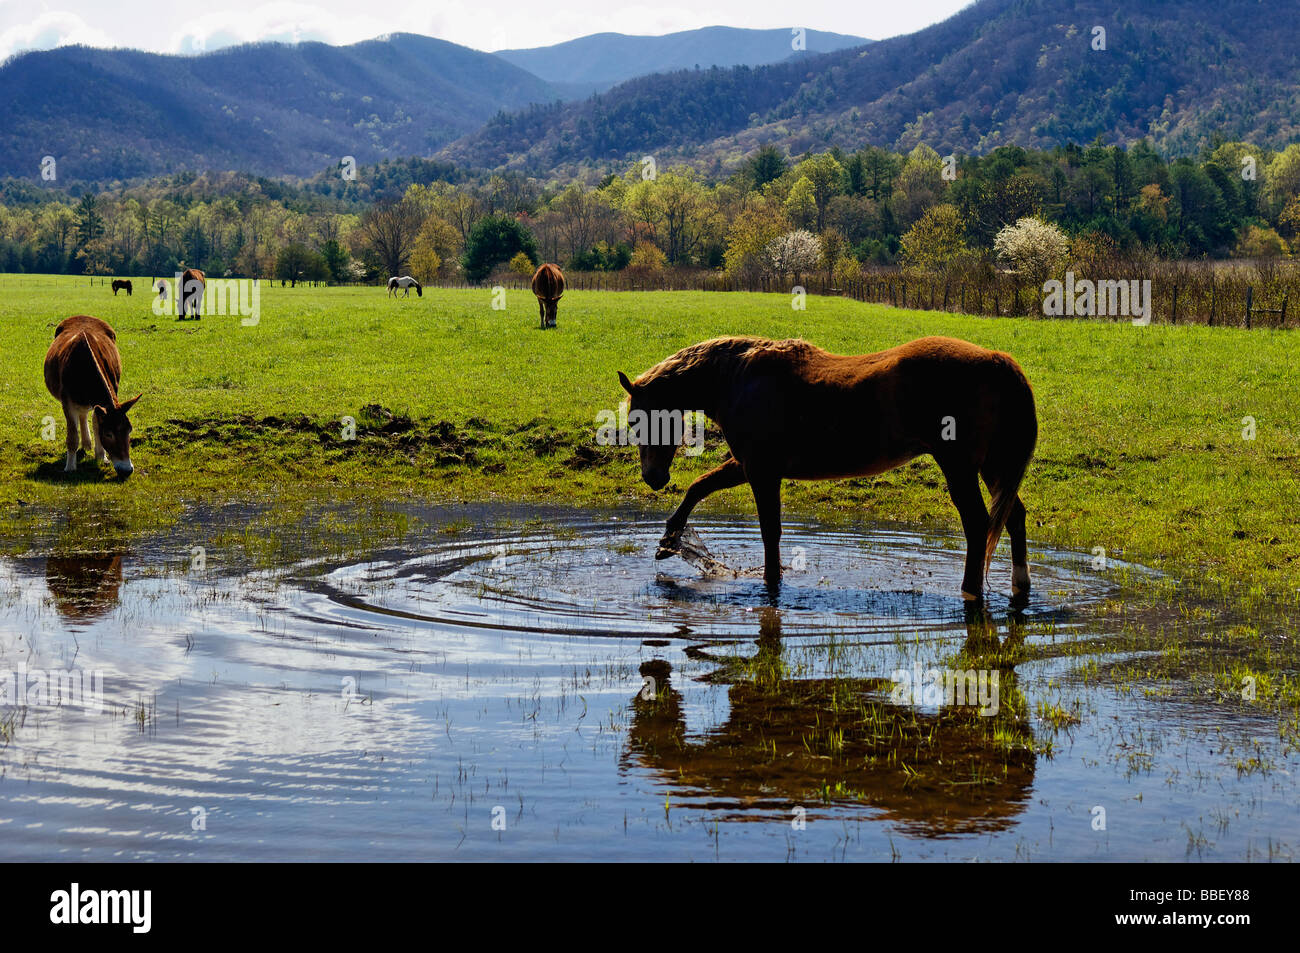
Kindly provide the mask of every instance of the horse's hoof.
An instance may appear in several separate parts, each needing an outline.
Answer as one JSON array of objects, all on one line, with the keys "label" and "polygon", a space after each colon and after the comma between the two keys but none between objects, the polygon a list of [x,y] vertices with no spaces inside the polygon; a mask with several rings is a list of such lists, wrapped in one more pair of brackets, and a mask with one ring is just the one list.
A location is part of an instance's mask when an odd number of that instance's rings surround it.
[{"label": "horse's hoof", "polygon": [[1026,597],[1029,595],[1031,586],[1029,573],[1027,567],[1013,567],[1012,590],[1013,596],[1020,597]]}]

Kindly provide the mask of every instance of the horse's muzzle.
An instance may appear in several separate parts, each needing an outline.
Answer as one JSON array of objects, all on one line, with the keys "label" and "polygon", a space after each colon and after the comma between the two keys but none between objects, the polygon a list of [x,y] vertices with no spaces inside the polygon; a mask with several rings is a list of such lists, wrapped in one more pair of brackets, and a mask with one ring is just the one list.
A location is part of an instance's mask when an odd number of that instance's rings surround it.
[{"label": "horse's muzzle", "polygon": [[657,491],[662,489],[669,483],[670,475],[668,468],[657,468],[652,470],[643,470],[643,480],[651,489]]}]

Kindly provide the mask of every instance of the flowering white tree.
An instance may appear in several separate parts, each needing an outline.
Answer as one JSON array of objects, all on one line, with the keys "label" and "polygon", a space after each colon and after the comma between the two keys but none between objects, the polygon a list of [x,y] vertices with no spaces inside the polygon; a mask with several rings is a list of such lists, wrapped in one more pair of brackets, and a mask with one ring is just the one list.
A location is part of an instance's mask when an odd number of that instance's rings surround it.
[{"label": "flowering white tree", "polygon": [[769,242],[764,250],[764,257],[769,270],[776,275],[792,274],[796,276],[812,272],[817,269],[821,260],[822,251],[819,239],[807,230],[799,229],[779,236]]},{"label": "flowering white tree", "polygon": [[1042,283],[1065,259],[1069,251],[1069,245],[1065,235],[1055,226],[1033,217],[1026,217],[1001,229],[995,238],[994,249],[999,259],[1005,262],[1020,276]]}]

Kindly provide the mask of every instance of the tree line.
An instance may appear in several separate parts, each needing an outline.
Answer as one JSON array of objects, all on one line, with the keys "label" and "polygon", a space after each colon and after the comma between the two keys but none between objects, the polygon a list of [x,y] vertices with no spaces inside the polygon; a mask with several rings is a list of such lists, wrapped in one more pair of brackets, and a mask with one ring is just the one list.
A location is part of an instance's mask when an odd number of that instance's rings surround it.
[{"label": "tree line", "polygon": [[307,183],[282,182],[233,173],[182,173],[112,190],[74,194],[12,181],[0,183],[0,271],[87,274],[166,274],[192,266],[218,276],[361,282],[409,273],[423,281],[481,280],[510,271],[524,273],[544,259],[577,271],[655,273],[669,269],[707,269],[746,279],[822,272],[831,283],[855,280],[864,267],[897,265],[931,271],[1016,266],[998,251],[998,233],[1028,219],[1044,223],[1087,254],[1184,260],[1234,257],[1279,260],[1300,252],[1300,143],[1273,152],[1244,142],[1217,142],[1194,158],[1165,159],[1146,141],[1129,146],[1068,145],[1045,151],[1005,146],[981,156],[943,156],[923,144],[903,154],[876,147],[790,157],[770,144],[739,160],[731,173],[709,178],[685,164],[658,168],[652,156],[598,179],[556,182],[516,173],[476,174],[420,159],[360,168],[354,182],[326,173]]}]

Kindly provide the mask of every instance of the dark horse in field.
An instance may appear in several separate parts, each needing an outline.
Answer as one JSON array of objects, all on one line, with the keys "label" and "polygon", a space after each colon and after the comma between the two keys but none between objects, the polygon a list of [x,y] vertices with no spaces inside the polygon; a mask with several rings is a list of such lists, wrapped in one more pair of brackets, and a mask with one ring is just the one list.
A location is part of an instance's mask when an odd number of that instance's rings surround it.
[{"label": "dark horse in field", "polygon": [[196,321],[200,319],[206,283],[206,277],[204,272],[198,269],[191,268],[184,271],[181,278],[181,286],[178,290],[178,295],[181,307],[181,312],[177,320],[185,320],[192,316]]},{"label": "dark horse in field", "polygon": [[539,309],[542,329],[556,327],[558,303],[565,290],[565,279],[560,267],[551,263],[545,263],[538,267],[532,279],[532,289],[539,301]]},{"label": "dark horse in field", "polygon": [[[1026,511],[1017,493],[1037,441],[1037,422],[1033,392],[1020,366],[1008,355],[952,338],[928,337],[871,355],[836,356],[802,340],[773,341],[749,337],[724,337],[687,347],[631,381],[620,371],[619,380],[629,395],[629,421],[638,409],[652,419],[676,412],[701,411],[718,424],[732,454],[724,463],[695,480],[668,521],[657,558],[674,555],[693,508],[711,493],[749,482],[756,502],[764,547],[766,580],[771,587],[780,583],[781,481],[847,478],[883,473],[929,452],[943,471],[968,543],[962,593],[967,600],[982,600],[985,574],[1004,527],[1011,538],[1013,595],[1023,600],[1030,588],[1026,541]],[[667,485],[680,430],[670,435],[652,430],[638,442],[643,480],[655,491]],[[991,516],[979,486],[981,476],[992,494]]]},{"label": "dark horse in field", "polygon": [[131,280],[114,279],[111,284],[111,288],[115,297],[119,290],[125,290],[129,297],[132,295],[132,284]]},{"label": "dark horse in field", "polygon": [[130,454],[131,425],[126,415],[142,395],[121,403],[118,398],[121,364],[114,331],[106,322],[92,316],[78,315],[59,323],[44,362],[44,378],[50,394],[62,404],[67,428],[65,472],[76,471],[78,446],[96,458],[111,463],[120,475],[129,475],[133,470]]}]

